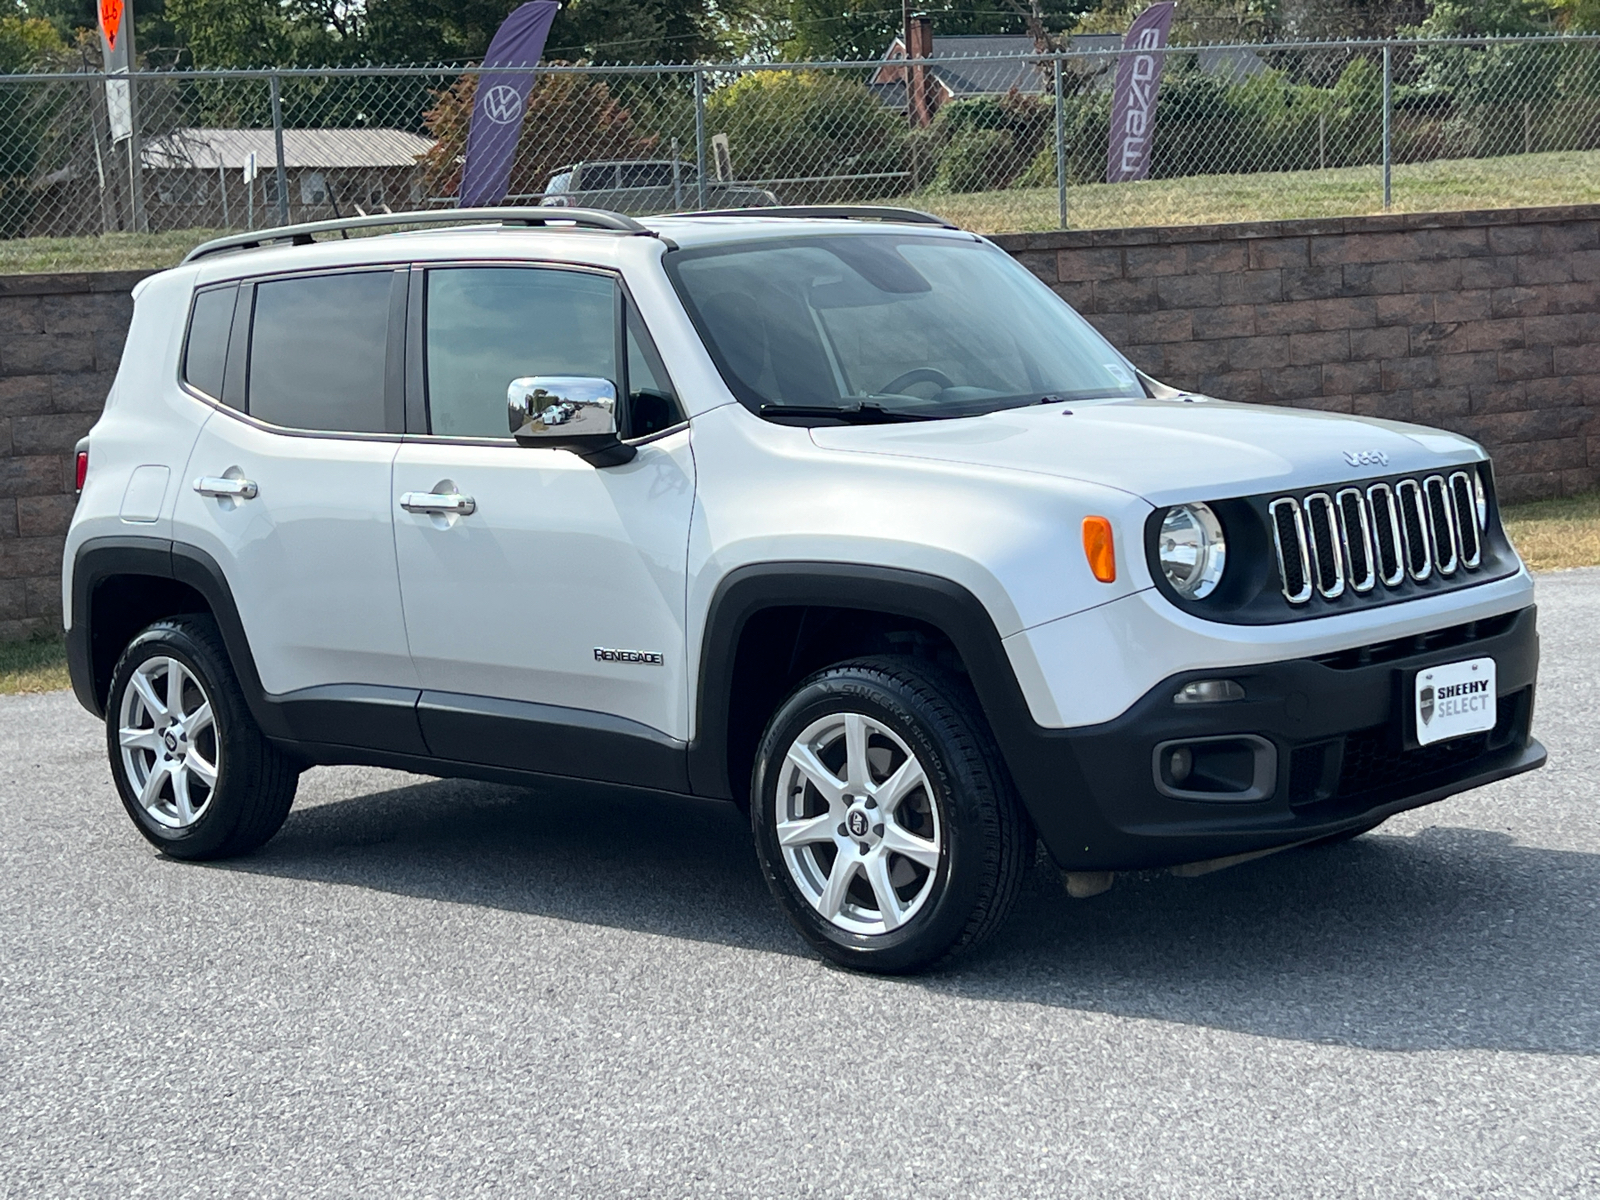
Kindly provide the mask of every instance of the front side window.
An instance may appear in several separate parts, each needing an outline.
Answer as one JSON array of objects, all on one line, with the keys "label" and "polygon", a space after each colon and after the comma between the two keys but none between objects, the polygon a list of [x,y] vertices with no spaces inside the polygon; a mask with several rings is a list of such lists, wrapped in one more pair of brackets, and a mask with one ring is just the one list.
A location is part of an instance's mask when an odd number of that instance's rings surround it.
[{"label": "front side window", "polygon": [[793,237],[778,241],[685,251],[667,256],[669,272],[733,393],[747,406],[773,416],[786,408],[880,414],[906,418],[962,416],[1051,399],[1141,397],[1145,394],[1128,362],[1083,319],[1003,252],[978,241],[872,231],[853,235]]},{"label": "front side window", "polygon": [[617,384],[620,377],[617,360],[618,288],[612,277],[588,272],[512,267],[441,268],[428,272],[426,299],[426,374],[431,433],[444,436],[508,438],[507,391],[512,380],[523,377],[561,375],[605,378]]},{"label": "front side window", "polygon": [[272,280],[256,285],[250,349],[247,412],[261,420],[287,428],[341,432],[382,432],[386,431],[385,376],[392,270]]}]

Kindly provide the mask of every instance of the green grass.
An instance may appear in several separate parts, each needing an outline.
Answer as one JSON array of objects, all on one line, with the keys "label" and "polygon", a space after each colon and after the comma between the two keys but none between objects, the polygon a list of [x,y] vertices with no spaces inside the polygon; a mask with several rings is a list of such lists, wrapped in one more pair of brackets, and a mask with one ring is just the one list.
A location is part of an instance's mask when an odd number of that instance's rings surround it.
[{"label": "green grass", "polygon": [[0,275],[16,274],[159,269],[175,265],[194,246],[217,235],[217,231],[192,229],[155,234],[110,233],[97,236],[65,238],[31,238],[0,240]]},{"label": "green grass", "polygon": [[0,695],[11,695],[59,690],[70,686],[67,670],[65,644],[61,638],[0,643]]},{"label": "green grass", "polygon": [[[1068,189],[1068,227],[1076,229],[1158,225],[1183,225],[1367,214],[1381,211],[1381,172],[1376,165],[1320,171],[1204,176],[1121,184],[1077,184]],[[1579,151],[1398,165],[1392,169],[1392,212],[1421,212],[1600,203],[1600,151]],[[92,237],[0,240],[0,274],[159,269],[176,264],[189,249],[219,232],[194,229],[147,235],[115,233]],[[986,233],[1054,230],[1058,222],[1056,190],[1049,187],[973,193],[920,192],[887,202],[927,209],[975,231]]]},{"label": "green grass", "polygon": [[1503,512],[1503,519],[1509,535],[1526,563],[1533,571],[1600,565],[1600,491],[1580,495],[1507,506]]},{"label": "green grass", "polygon": [[[1068,227],[1076,229],[1155,225],[1184,225],[1356,215],[1382,212],[1380,167],[1368,166],[1299,172],[1206,176],[1124,183],[1068,186]],[[1392,208],[1393,212],[1428,212],[1592,203],[1600,202],[1600,151],[1531,154],[1492,159],[1445,160],[1392,168]],[[925,209],[981,233],[1052,230],[1058,227],[1058,197],[1054,187],[973,193],[920,192],[895,202]]]},{"label": "green grass", "polygon": [[[1577,496],[1505,506],[1502,516],[1509,535],[1529,567],[1536,571],[1600,565],[1600,491]],[[0,644],[0,696],[52,691],[69,687],[64,642],[59,638]]]}]

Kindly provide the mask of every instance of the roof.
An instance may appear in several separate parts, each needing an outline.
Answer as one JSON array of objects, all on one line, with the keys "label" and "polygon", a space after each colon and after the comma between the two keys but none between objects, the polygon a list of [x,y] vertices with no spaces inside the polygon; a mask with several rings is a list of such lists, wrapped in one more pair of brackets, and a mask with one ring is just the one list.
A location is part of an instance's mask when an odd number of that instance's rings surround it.
[{"label": "roof", "polygon": [[[429,138],[398,129],[365,128],[357,129],[284,129],[283,136],[286,168],[390,168],[415,166],[419,156],[431,150],[435,143]],[[248,155],[254,151],[262,171],[276,163],[275,135],[272,129],[225,129],[184,127],[150,139],[144,144],[141,158],[146,169],[177,168],[244,169]]]},{"label": "roof", "polygon": [[193,272],[199,285],[289,270],[429,261],[496,260],[561,261],[608,267],[658,260],[669,243],[683,249],[784,238],[849,234],[927,237],[973,242],[980,240],[975,234],[931,225],[891,224],[846,220],[683,215],[644,218],[642,224],[662,237],[635,236],[609,231],[567,227],[464,226],[329,239],[309,245],[276,245],[234,253],[219,253],[172,269]]}]

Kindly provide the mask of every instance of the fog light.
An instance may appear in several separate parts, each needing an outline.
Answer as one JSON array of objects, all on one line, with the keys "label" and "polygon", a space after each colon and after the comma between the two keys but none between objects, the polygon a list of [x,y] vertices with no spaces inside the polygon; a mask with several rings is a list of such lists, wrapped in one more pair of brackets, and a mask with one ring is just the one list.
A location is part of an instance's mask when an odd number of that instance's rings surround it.
[{"label": "fog light", "polygon": [[1177,704],[1190,704],[1219,703],[1240,700],[1246,696],[1242,685],[1233,680],[1221,679],[1193,681],[1182,686],[1174,696],[1173,702]]},{"label": "fog light", "polygon": [[1171,751],[1168,766],[1168,774],[1173,784],[1180,785],[1187,781],[1192,771],[1193,765],[1193,752],[1187,747],[1180,747]]}]

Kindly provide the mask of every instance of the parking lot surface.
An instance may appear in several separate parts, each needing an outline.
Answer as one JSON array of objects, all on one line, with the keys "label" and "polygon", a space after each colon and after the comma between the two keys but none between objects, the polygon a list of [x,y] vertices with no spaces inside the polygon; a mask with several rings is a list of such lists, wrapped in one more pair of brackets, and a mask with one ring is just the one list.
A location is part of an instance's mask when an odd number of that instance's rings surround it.
[{"label": "parking lot surface", "polygon": [[65,693],[0,700],[0,1196],[391,1196],[1580,1196],[1600,1194],[1600,644],[1600,570],[1540,577],[1544,661],[1536,730],[1552,751],[1548,769],[1408,814],[1345,846],[1295,851],[1201,878],[1136,877],[1089,901],[1069,900],[1050,870],[1034,870],[1016,915],[997,941],[950,972],[905,981],[845,975],[810,956],[782,921],[758,874],[746,828],[731,807],[593,788],[515,789],[348,768],[311,771],[282,833],[250,859],[205,866],[165,861],[138,837],[114,798],[99,726]]}]

